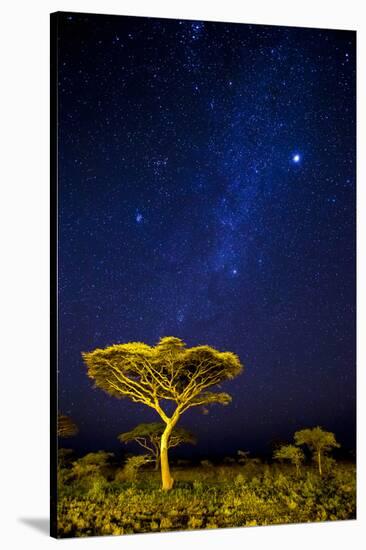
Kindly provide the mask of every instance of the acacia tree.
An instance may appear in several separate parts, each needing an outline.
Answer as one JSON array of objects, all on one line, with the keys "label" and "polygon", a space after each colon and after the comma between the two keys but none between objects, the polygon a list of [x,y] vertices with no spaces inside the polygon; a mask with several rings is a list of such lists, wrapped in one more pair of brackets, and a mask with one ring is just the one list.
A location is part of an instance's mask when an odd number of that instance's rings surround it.
[{"label": "acacia tree", "polygon": [[304,454],[302,450],[294,445],[288,444],[290,445],[284,445],[274,451],[274,458],[280,460],[289,460],[293,464],[294,464],[296,468],[296,472],[297,476],[299,475],[300,467],[304,459]]},{"label": "acacia tree", "polygon": [[58,437],[66,438],[71,437],[77,435],[79,430],[76,424],[70,417],[65,415],[59,414],[58,416],[57,429],[57,433]]},{"label": "acacia tree", "polygon": [[[128,432],[122,433],[117,438],[123,443],[136,442],[153,456],[155,464],[155,470],[159,470],[160,460],[160,455],[161,437],[165,428],[165,424],[158,422],[153,423],[144,423],[137,426],[132,430]],[[172,448],[184,443],[196,444],[196,439],[193,434],[183,427],[176,426],[172,432],[169,439],[168,447]]]},{"label": "acacia tree", "polygon": [[170,490],[174,484],[170,472],[168,457],[169,440],[174,429],[182,414],[190,408],[218,403],[225,405],[231,401],[231,396],[227,393],[210,391],[209,389],[240,374],[243,368],[238,356],[230,352],[221,352],[209,346],[200,346],[188,348],[181,339],[174,337],[163,337],[155,347],[139,342],[134,342],[115,345],[81,354],[87,367],[88,376],[95,381],[95,386],[105,390],[108,394],[120,398],[129,397],[133,402],[142,403],[156,411],[165,424],[160,443],[160,456],[162,483],[163,490]]},{"label": "acacia tree", "polygon": [[334,448],[340,448],[340,444],[336,441],[334,433],[325,431],[321,427],[317,426],[317,427],[305,429],[295,432],[294,436],[295,444],[299,446],[305,444],[313,453],[313,455],[318,464],[319,475],[322,475],[322,455]]}]

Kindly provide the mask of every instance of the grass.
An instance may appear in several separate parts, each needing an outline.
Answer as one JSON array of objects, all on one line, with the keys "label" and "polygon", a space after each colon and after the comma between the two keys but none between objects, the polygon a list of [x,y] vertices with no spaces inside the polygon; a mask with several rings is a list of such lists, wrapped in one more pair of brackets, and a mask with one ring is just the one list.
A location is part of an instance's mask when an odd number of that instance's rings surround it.
[{"label": "grass", "polygon": [[140,471],[135,482],[124,479],[123,470],[101,472],[97,470],[84,476],[73,477],[72,468],[60,470],[59,482],[58,527],[58,537],[71,537],[126,534],[150,532],[217,528],[352,519],[356,518],[356,483],[355,466],[347,463],[339,464],[321,478],[313,467],[305,467],[298,478],[291,466],[255,464],[215,466],[173,468],[172,472],[175,482],[173,489],[167,493],[161,491],[159,473],[148,470]]}]

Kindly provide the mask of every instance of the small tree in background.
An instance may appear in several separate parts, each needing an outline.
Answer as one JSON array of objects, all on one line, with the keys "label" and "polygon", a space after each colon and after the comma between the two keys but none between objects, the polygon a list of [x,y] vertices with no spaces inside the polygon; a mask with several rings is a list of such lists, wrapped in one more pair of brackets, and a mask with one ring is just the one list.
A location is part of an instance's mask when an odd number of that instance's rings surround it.
[{"label": "small tree in background", "polygon": [[277,449],[274,453],[273,457],[278,460],[287,460],[291,462],[291,463],[295,465],[296,469],[297,476],[299,475],[300,467],[304,459],[304,454],[302,450],[294,445],[288,444],[290,445],[284,445]]},{"label": "small tree in background", "polygon": [[305,429],[298,431],[294,434],[295,444],[299,446],[302,445],[306,445],[313,453],[314,458],[318,465],[319,474],[322,475],[322,456],[334,448],[339,448],[340,444],[336,441],[334,433],[325,431],[321,427],[317,426],[317,427]]},{"label": "small tree in background", "polygon": [[250,451],[248,451],[238,450],[237,453],[238,459],[238,463],[241,464],[246,464],[248,461],[250,453]]},{"label": "small tree in background", "polygon": [[238,356],[230,352],[221,352],[209,346],[199,346],[188,348],[180,338],[166,337],[160,340],[156,346],[152,347],[140,342],[135,342],[115,345],[81,354],[88,370],[88,376],[95,381],[95,386],[118,398],[129,398],[136,403],[142,403],[156,411],[165,425],[160,444],[160,456],[162,483],[163,490],[171,490],[174,481],[170,473],[168,457],[169,440],[174,429],[182,414],[190,408],[218,403],[225,405],[231,401],[231,396],[227,393],[210,391],[211,388],[235,377],[241,373],[243,368]]},{"label": "small tree in background", "polygon": [[[123,443],[136,442],[143,448],[149,451],[154,460],[155,466],[155,470],[159,469],[160,462],[161,444],[161,438],[165,428],[165,424],[157,422],[155,423],[146,423],[140,424],[130,431],[120,434],[117,438]],[[193,434],[184,428],[176,426],[172,432],[169,439],[169,448],[175,447],[183,443],[196,444],[196,439]]]},{"label": "small tree in background", "polygon": [[78,434],[79,430],[76,424],[69,416],[60,414],[58,416],[57,429],[57,433],[58,437],[65,438],[76,436]]},{"label": "small tree in background", "polygon": [[73,462],[72,472],[78,480],[79,479],[86,476],[103,475],[104,471],[107,469],[109,461],[115,454],[104,451],[98,451],[89,453],[83,457]]}]

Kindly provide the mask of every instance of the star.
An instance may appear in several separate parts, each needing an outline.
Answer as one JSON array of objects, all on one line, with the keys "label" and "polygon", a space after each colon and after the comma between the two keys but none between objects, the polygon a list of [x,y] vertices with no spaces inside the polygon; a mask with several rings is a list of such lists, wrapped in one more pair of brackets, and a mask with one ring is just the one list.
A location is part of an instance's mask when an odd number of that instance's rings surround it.
[{"label": "star", "polygon": [[[236,353],[249,368],[232,385],[233,405],[218,413],[212,427],[191,415],[186,422],[196,423],[199,437],[196,454],[206,454],[206,444],[211,440],[213,453],[231,455],[240,445],[245,418],[254,418],[245,434],[254,454],[276,435],[290,441],[295,430],[328,420],[334,412],[332,428],[344,447],[354,445],[354,309],[355,153],[354,146],[355,64],[355,33],[241,25],[165,19],[83,16],[68,13],[60,17],[59,95],[62,108],[59,113],[60,210],[59,279],[60,342],[59,375],[60,407],[85,426],[78,437],[78,453],[85,454],[95,445],[111,450],[120,449],[115,430],[126,431],[148,418],[137,406],[93,391],[82,365],[81,351],[137,340],[153,346],[162,335],[182,336],[188,347],[204,344]],[[96,409],[104,427],[102,434],[92,422]],[[232,445],[225,436],[229,421],[232,427]]]}]

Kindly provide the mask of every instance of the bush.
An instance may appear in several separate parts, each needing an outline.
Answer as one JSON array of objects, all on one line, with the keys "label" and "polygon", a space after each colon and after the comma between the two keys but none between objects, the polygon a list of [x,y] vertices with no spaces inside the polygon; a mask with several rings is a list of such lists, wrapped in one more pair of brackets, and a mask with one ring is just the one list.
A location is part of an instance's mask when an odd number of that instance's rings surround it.
[{"label": "bush", "polygon": [[89,479],[89,483],[90,485],[87,494],[92,500],[98,501],[104,499],[105,491],[108,487],[108,483],[104,477],[98,475]]},{"label": "bush", "polygon": [[138,455],[136,456],[132,456],[128,458],[124,467],[122,476],[126,481],[133,482],[137,480],[139,470],[148,463],[152,461],[148,455]]},{"label": "bush", "polygon": [[241,473],[239,473],[235,478],[234,482],[236,486],[242,486],[245,482],[245,478],[243,474]]},{"label": "bush", "polygon": [[[347,464],[333,468],[332,474],[321,477],[314,469],[304,468],[304,474],[298,479],[292,467],[258,465],[253,476],[249,479],[245,473],[246,466],[212,467],[213,472],[210,478],[204,479],[201,468],[193,468],[174,472],[176,483],[172,491],[166,493],[160,490],[160,484],[154,479],[155,472],[140,472],[138,485],[134,481],[109,482],[102,476],[94,475],[81,481],[74,480],[64,487],[59,499],[58,508],[59,536],[64,537],[109,534],[122,534],[189,529],[216,528],[293,523],[330,520],[351,519],[355,517],[356,499],[355,466]],[[124,475],[128,464],[132,477],[137,477],[139,469],[146,461],[131,457],[123,469]],[[180,482],[178,472],[184,480]],[[219,469],[224,477],[218,476]]]}]

